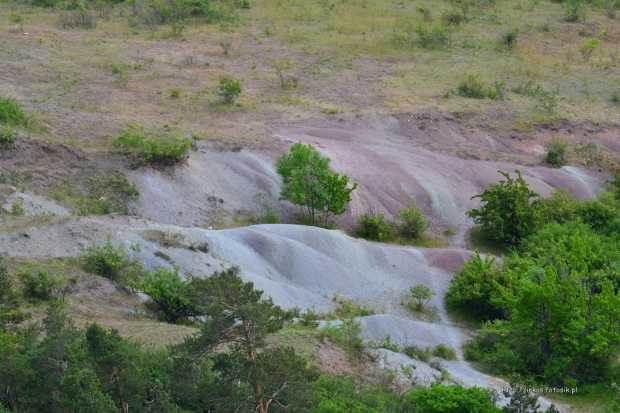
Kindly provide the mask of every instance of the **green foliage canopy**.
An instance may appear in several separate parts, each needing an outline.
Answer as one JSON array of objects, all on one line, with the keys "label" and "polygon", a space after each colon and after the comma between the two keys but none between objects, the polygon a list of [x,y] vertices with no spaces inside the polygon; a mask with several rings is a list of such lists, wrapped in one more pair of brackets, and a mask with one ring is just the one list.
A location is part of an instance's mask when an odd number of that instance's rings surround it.
[{"label": "green foliage canopy", "polygon": [[288,200],[301,207],[303,215],[307,212],[311,224],[315,226],[317,215],[323,214],[325,226],[329,225],[329,214],[338,215],[345,212],[345,206],[351,199],[351,193],[358,187],[356,182],[349,188],[349,176],[341,175],[330,171],[330,159],[322,156],[312,145],[303,145],[300,141],[291,146],[289,154],[284,154],[276,160],[276,171],[283,177],[284,187],[280,194],[280,200]]}]

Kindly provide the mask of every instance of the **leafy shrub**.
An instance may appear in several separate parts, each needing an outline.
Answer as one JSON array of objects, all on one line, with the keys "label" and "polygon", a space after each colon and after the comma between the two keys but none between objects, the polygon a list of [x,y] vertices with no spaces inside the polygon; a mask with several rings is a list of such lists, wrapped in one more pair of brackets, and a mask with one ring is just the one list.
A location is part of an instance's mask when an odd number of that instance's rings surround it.
[{"label": "leafy shrub", "polygon": [[392,239],[393,233],[394,223],[390,221],[385,220],[384,214],[380,212],[374,212],[370,210],[365,213],[359,214],[357,220],[357,228],[354,230],[356,235],[363,238],[375,241],[384,241]]},{"label": "leafy shrub", "polygon": [[150,297],[152,303],[152,307],[160,314],[165,321],[173,323],[203,314],[205,312],[199,310],[197,304],[190,298],[189,293],[191,286],[191,282],[182,280],[177,269],[171,271],[162,267],[158,267],[153,272],[149,272],[136,283],[133,284],[137,289]]},{"label": "leafy shrub", "polygon": [[578,46],[579,51],[584,59],[585,62],[588,62],[591,56],[600,44],[600,40],[597,38],[586,38],[582,39]]},{"label": "leafy shrub", "polygon": [[581,20],[585,20],[585,0],[568,0],[564,2],[565,10],[565,14],[564,19],[568,22],[577,22]]},{"label": "leafy shrub", "polygon": [[115,281],[124,282],[130,280],[137,280],[143,271],[143,265],[141,261],[136,258],[131,259],[123,246],[119,244],[116,248],[111,241],[111,236],[108,235],[106,244],[100,245],[95,245],[82,249],[78,259],[82,268],[87,272],[105,277]]},{"label": "leafy shrub", "polygon": [[570,142],[555,138],[554,138],[550,144],[548,148],[546,157],[545,162],[555,167],[560,167],[564,165],[567,161],[567,150]]},{"label": "leafy shrub", "polygon": [[495,263],[495,259],[487,255],[483,261],[478,251],[470,261],[464,262],[461,270],[456,273],[450,284],[449,290],[446,296],[446,302],[451,310],[461,310],[482,319],[504,318],[504,310],[502,306],[500,285],[506,285],[504,273]]},{"label": "leafy shrub", "polygon": [[404,347],[404,353],[410,357],[419,360],[423,362],[429,362],[432,356],[432,351],[430,347],[423,348],[416,346],[412,345]]},{"label": "leafy shrub", "polygon": [[67,291],[66,285],[67,281],[67,277],[62,274],[64,268],[60,267],[58,272],[53,273],[43,270],[34,272],[33,265],[17,272],[17,276],[21,281],[24,287],[24,294],[26,297],[48,301],[49,300],[59,300],[63,298]]},{"label": "leafy shrub", "polygon": [[170,96],[172,99],[176,99],[180,97],[181,93],[181,89],[179,86],[178,88],[174,88],[170,90]]},{"label": "leafy shrub", "polygon": [[344,350],[351,358],[358,359],[360,358],[364,349],[363,339],[358,336],[361,332],[361,322],[357,322],[351,319],[347,320],[344,320],[340,326],[334,326],[329,323],[321,330],[321,334],[329,338],[333,342]]},{"label": "leafy shrub", "polygon": [[431,11],[428,7],[424,6],[417,6],[416,9],[416,11],[420,13],[422,16],[424,21],[427,22],[431,20],[432,20],[432,15]]},{"label": "leafy shrub", "polygon": [[446,360],[456,360],[456,354],[454,350],[450,348],[449,348],[443,344],[438,344],[433,351],[433,356],[445,359]]},{"label": "leafy shrub", "polygon": [[299,62],[295,61],[292,61],[288,58],[279,60],[275,60],[271,63],[271,67],[275,69],[277,78],[278,78],[280,88],[285,90],[287,89],[294,88],[298,86],[298,78],[294,76],[287,75],[287,71],[299,66]]},{"label": "leafy shrub", "polygon": [[313,384],[315,397],[319,400],[318,404],[312,411],[316,413],[342,413],[347,412],[354,413],[374,413],[397,412],[401,411],[401,404],[399,395],[384,390],[380,387],[374,387],[360,386],[359,382],[351,377],[343,376],[333,376],[329,374],[322,374]]},{"label": "leafy shrub", "polygon": [[149,137],[142,133],[135,131],[127,131],[117,137],[112,145],[122,153],[130,154],[136,161],[141,163],[148,162],[153,163],[172,164],[185,159],[188,155],[191,144],[190,138],[171,137],[163,135],[156,135]]},{"label": "leafy shrub", "polygon": [[25,210],[21,203],[17,203],[19,202],[14,202],[11,206],[11,214],[15,216],[21,216],[25,215]]},{"label": "leafy shrub", "polygon": [[218,89],[216,93],[222,98],[223,103],[228,104],[232,104],[234,101],[242,91],[241,87],[240,80],[230,76],[226,76],[221,78],[219,84]]},{"label": "leafy shrub", "polygon": [[458,27],[461,23],[465,20],[463,15],[461,12],[454,10],[444,10],[441,17],[442,21],[447,24],[453,25]]},{"label": "leafy shrub", "polygon": [[20,295],[13,285],[13,278],[4,264],[4,259],[0,254],[0,335],[7,326],[17,324],[29,317],[29,314],[23,313],[19,311],[21,303],[21,299]]},{"label": "leafy shrub", "polygon": [[489,91],[485,89],[484,85],[479,79],[476,75],[470,74],[458,87],[458,94],[463,97],[477,99],[483,99],[489,97]]},{"label": "leafy shrub", "polygon": [[543,90],[541,85],[531,80],[520,84],[512,89],[513,92],[521,95],[533,97],[537,96]]},{"label": "leafy shrub", "polygon": [[431,291],[428,287],[422,284],[418,284],[409,288],[411,298],[415,301],[415,311],[424,311],[425,306],[435,293]]},{"label": "leafy shrub", "polygon": [[500,40],[501,44],[508,46],[513,46],[516,44],[518,36],[519,31],[516,28],[502,34]]},{"label": "leafy shrub", "polygon": [[427,26],[421,22],[415,30],[418,37],[418,41],[421,47],[426,48],[433,48],[439,46],[443,46],[448,39],[447,31],[441,26],[435,26],[431,29]]},{"label": "leafy shrub", "polygon": [[11,129],[4,127],[0,127],[0,147],[6,147],[11,146],[14,142],[15,138],[14,137],[14,133]]},{"label": "leafy shrub", "polygon": [[543,222],[552,222],[565,223],[577,219],[578,215],[578,211],[581,204],[580,201],[576,200],[568,190],[564,188],[565,189],[553,189],[549,197],[540,200],[540,211]]},{"label": "leafy shrub", "polygon": [[406,208],[399,210],[395,217],[397,224],[396,228],[400,235],[409,240],[420,237],[424,232],[428,226],[428,224],[424,216],[425,214],[423,210],[416,204],[410,196],[410,201]]},{"label": "leafy shrub", "polygon": [[559,102],[558,101],[557,93],[552,91],[546,92],[542,89],[536,94],[537,102],[536,107],[540,108],[549,113],[553,113],[557,107]]},{"label": "leafy shrub", "polygon": [[32,117],[24,110],[22,109],[22,105],[18,103],[15,99],[10,97],[0,99],[0,125],[30,127],[34,121]]},{"label": "leafy shrub", "polygon": [[405,398],[410,410],[423,413],[437,413],[441,412],[460,413],[469,413],[473,412],[482,413],[501,413],[502,410],[494,405],[487,390],[475,386],[470,388],[466,388],[459,386],[445,386],[439,383],[434,383],[428,388],[418,388],[409,393]]},{"label": "leafy shrub", "polygon": [[538,206],[536,202],[532,203],[530,198],[536,198],[540,195],[530,190],[527,183],[522,177],[520,171],[516,169],[517,178],[513,179],[508,172],[499,171],[507,180],[501,180],[499,184],[493,183],[481,194],[475,195],[472,199],[477,198],[486,203],[479,209],[474,209],[466,213],[478,224],[482,224],[483,231],[492,239],[510,245],[515,245],[523,238],[535,232],[539,225]]}]

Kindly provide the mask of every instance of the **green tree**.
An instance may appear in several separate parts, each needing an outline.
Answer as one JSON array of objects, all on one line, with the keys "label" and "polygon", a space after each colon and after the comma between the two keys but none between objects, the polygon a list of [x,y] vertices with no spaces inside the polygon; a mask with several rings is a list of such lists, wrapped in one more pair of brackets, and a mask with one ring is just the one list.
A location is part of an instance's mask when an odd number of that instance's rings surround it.
[{"label": "green tree", "polygon": [[419,311],[423,311],[425,306],[435,293],[430,290],[427,286],[421,284],[417,284],[417,285],[410,287],[410,291],[411,297],[415,300],[416,304],[416,309]]},{"label": "green tree", "polygon": [[[236,267],[204,279],[196,279],[191,298],[205,304],[207,316],[200,332],[188,338],[178,348],[191,362],[195,369],[207,357],[211,357],[214,369],[220,373],[216,387],[210,389],[210,397],[203,401],[203,410],[210,406],[219,406],[223,411],[250,410],[266,413],[272,405],[287,405],[299,395],[304,387],[314,378],[314,373],[307,366],[306,360],[296,354],[292,348],[280,347],[267,347],[265,339],[267,335],[281,329],[285,323],[291,320],[291,314],[274,305],[272,300],[262,298],[263,291],[253,289],[253,283],[243,283]],[[229,350],[224,353],[209,354],[221,346]]]},{"label": "green tree", "polygon": [[555,385],[570,385],[597,382],[608,378],[616,349],[620,342],[620,297],[618,296],[616,267],[618,249],[617,242],[608,242],[583,224],[564,224],[551,223],[534,236],[523,241],[520,256],[505,260],[507,283],[499,288],[507,310],[508,320],[486,324],[466,352],[468,357],[505,374],[518,373],[531,376],[538,381]]},{"label": "green tree", "polygon": [[339,215],[346,211],[345,205],[351,201],[351,192],[357,188],[357,183],[355,183],[349,188],[349,177],[345,175],[341,175],[337,173],[331,173],[326,176],[326,180],[325,184],[327,189],[325,203],[323,211],[325,216],[325,228],[329,225],[328,219],[330,214]]},{"label": "green tree", "polygon": [[311,225],[315,224],[317,215],[324,214],[327,226],[329,214],[338,215],[345,212],[345,204],[351,200],[351,192],[356,189],[357,183],[353,184],[351,188],[348,187],[349,179],[346,175],[330,172],[330,159],[322,156],[312,145],[303,145],[300,141],[291,146],[289,154],[284,154],[276,159],[276,171],[282,176],[284,185],[280,195],[280,200],[288,200],[295,204],[300,206],[303,216],[307,212]]},{"label": "green tree", "polygon": [[473,209],[466,214],[473,218],[475,223],[482,224],[483,231],[494,240],[510,245],[516,245],[523,238],[535,232],[539,225],[538,202],[530,200],[540,196],[535,192],[530,190],[528,184],[522,177],[520,171],[516,169],[517,178],[513,179],[508,172],[499,171],[507,180],[501,180],[498,184],[494,183],[481,194],[476,195],[471,199],[480,198],[485,204],[479,209]]}]

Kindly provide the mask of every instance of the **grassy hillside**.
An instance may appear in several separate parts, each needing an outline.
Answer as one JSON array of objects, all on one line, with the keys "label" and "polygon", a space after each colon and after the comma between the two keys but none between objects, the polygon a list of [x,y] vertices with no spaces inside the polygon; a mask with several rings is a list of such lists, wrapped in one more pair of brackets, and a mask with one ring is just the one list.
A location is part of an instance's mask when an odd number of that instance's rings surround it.
[{"label": "grassy hillside", "polygon": [[[447,24],[442,16],[461,7],[450,2],[360,0],[338,1],[292,1],[256,0],[248,9],[238,8],[211,24],[198,17],[152,26],[138,19],[146,10],[136,11],[129,4],[89,6],[86,11],[96,24],[92,29],[60,27],[72,11],[4,3],[0,18],[7,22],[19,15],[25,35],[17,23],[3,25],[2,61],[6,64],[0,94],[18,97],[61,141],[103,147],[109,140],[108,135],[119,132],[122,124],[136,123],[148,126],[169,125],[200,137],[220,141],[229,138],[248,143],[264,139],[266,123],[348,112],[405,112],[415,110],[449,111],[483,125],[530,131],[534,125],[551,125],[559,119],[600,123],[619,123],[617,98],[620,88],[618,77],[620,26],[614,16],[617,5],[598,2],[585,5],[576,22],[566,22],[569,5],[544,1],[475,1],[465,14],[469,21],[462,21],[458,26]],[[236,106],[221,105],[213,90],[224,74],[240,78],[243,92]],[[493,91],[497,99],[472,99],[459,96],[458,88],[470,74],[476,76],[483,89]],[[282,71],[286,87],[282,88],[273,65],[277,61],[291,62]]]}]

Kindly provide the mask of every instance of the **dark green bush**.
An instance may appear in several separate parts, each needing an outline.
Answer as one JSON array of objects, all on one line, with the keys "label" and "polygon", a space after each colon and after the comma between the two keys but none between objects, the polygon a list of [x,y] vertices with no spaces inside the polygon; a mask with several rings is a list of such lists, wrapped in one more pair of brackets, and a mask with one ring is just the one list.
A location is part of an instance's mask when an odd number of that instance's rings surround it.
[{"label": "dark green bush", "polygon": [[421,413],[470,413],[474,412],[479,413],[501,413],[502,410],[494,405],[487,390],[475,386],[471,388],[466,388],[459,386],[445,386],[439,383],[434,383],[428,388],[418,388],[411,392],[406,397],[406,401],[410,409],[407,411],[413,411]]},{"label": "dark green bush", "polygon": [[487,255],[484,260],[477,251],[472,259],[463,263],[463,267],[451,281],[449,290],[446,296],[446,302],[451,310],[457,310],[465,312],[481,319],[490,319],[503,318],[505,315],[502,307],[500,286],[506,284],[505,276],[501,268],[495,264],[495,259]]},{"label": "dark green bush", "polygon": [[564,165],[567,161],[567,151],[569,146],[569,142],[556,138],[554,138],[548,147],[546,158],[545,157],[545,162],[553,166],[558,168]]},{"label": "dark green bush", "polygon": [[385,241],[393,238],[394,223],[390,221],[385,220],[384,214],[380,212],[375,212],[370,210],[365,213],[359,214],[357,220],[358,227],[354,230],[356,235],[363,238],[375,241]]},{"label": "dark green bush", "polygon": [[508,46],[513,46],[517,41],[519,31],[516,28],[502,34],[500,40],[501,44]]},{"label": "dark green bush", "polygon": [[458,92],[459,96],[476,99],[483,99],[488,97],[492,97],[492,95],[488,89],[485,89],[485,85],[479,80],[477,76],[472,74],[473,75],[468,75],[466,79],[458,85]]},{"label": "dark green bush", "polygon": [[162,317],[166,322],[175,323],[182,320],[204,314],[204,311],[199,311],[197,303],[192,300],[189,295],[189,291],[191,288],[191,281],[187,281],[182,279],[177,270],[171,271],[162,267],[158,267],[153,272],[149,272],[134,285],[137,289],[150,297],[154,308]]},{"label": "dark green bush", "polygon": [[121,153],[125,153],[130,155],[137,161],[141,163],[150,162],[150,163],[173,164],[184,160],[188,155],[191,144],[190,138],[173,137],[162,135],[156,135],[149,137],[142,133],[135,131],[127,131],[116,138],[113,144]]}]

